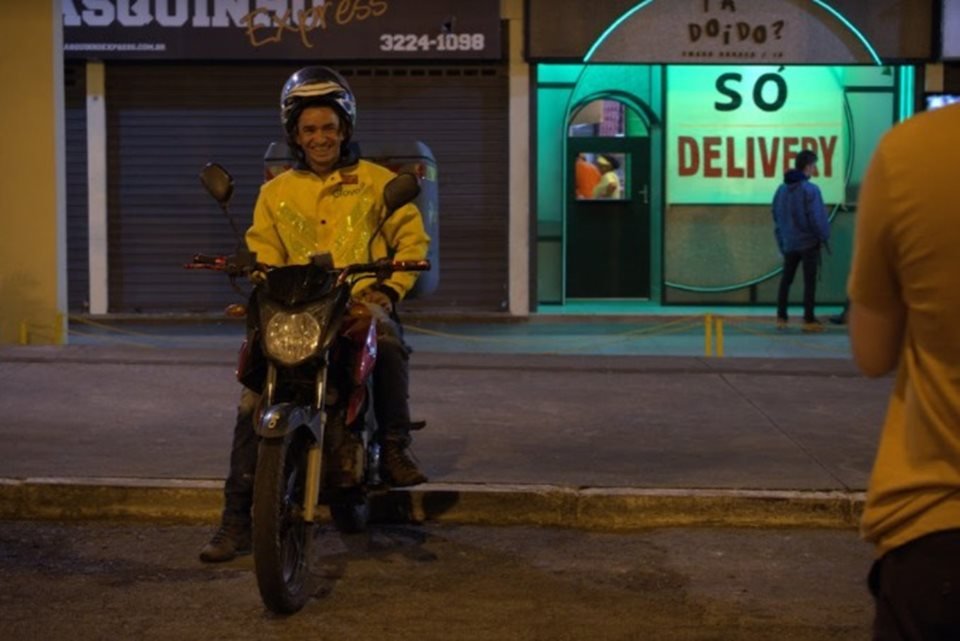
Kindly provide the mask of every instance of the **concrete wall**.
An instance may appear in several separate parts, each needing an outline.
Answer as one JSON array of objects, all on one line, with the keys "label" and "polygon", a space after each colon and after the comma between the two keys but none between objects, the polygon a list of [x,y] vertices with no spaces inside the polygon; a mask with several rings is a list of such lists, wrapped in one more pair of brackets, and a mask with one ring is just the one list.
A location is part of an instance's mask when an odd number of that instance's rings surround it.
[{"label": "concrete wall", "polygon": [[0,156],[0,337],[0,344],[12,343],[25,338],[32,343],[62,343],[66,298],[65,183],[62,37],[60,0],[25,2],[3,0],[0,24],[0,84],[3,94],[0,104],[0,138],[3,142],[3,152]]},{"label": "concrete wall", "polygon": [[530,108],[529,97],[530,87],[529,66],[523,58],[524,13],[522,0],[501,0],[501,17],[508,22],[510,91],[509,120],[510,168],[509,197],[510,205],[509,240],[509,312],[516,316],[528,316],[530,309],[530,257],[532,240],[530,230]]}]

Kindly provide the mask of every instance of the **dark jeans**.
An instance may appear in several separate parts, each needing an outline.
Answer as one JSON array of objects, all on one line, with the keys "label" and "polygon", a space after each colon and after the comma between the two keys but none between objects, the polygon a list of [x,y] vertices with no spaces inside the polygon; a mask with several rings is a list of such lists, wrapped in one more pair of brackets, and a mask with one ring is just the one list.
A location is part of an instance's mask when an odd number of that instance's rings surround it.
[{"label": "dark jeans", "polygon": [[779,286],[777,302],[777,319],[788,320],[787,305],[788,295],[796,273],[798,265],[802,264],[803,268],[804,286],[803,301],[805,322],[814,322],[816,318],[814,313],[817,273],[820,261],[820,248],[819,246],[796,252],[787,252],[784,256],[783,271]]},{"label": "dark jeans", "polygon": [[[392,431],[407,431],[410,422],[409,405],[409,348],[402,339],[402,326],[390,320],[380,320],[378,324],[378,350],[373,379],[374,410],[381,433]],[[224,487],[225,500],[223,514],[223,522],[246,526],[250,524],[253,495],[254,475],[256,467],[259,440],[254,429],[253,416],[260,396],[247,388],[243,388],[234,429],[230,461],[230,469]]]},{"label": "dark jeans", "polygon": [[875,562],[870,572],[868,583],[876,605],[873,641],[947,641],[960,639],[960,528],[933,533],[908,543],[889,552]]}]

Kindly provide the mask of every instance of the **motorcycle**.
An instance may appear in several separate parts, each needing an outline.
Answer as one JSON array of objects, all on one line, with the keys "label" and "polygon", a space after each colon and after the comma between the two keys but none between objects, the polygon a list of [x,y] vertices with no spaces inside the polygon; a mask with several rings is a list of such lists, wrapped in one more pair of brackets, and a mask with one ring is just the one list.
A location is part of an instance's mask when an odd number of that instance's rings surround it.
[{"label": "motorcycle", "polygon": [[[329,254],[312,255],[309,264],[273,267],[258,264],[254,253],[241,249],[231,256],[194,256],[188,268],[226,272],[235,288],[237,277],[247,277],[255,284],[247,313],[248,336],[241,349],[237,374],[242,384],[260,393],[260,404],[254,424],[260,440],[254,481],[252,538],[256,579],[262,600],[271,611],[287,614],[300,610],[310,595],[311,548],[318,520],[318,506],[327,505],[333,525],[341,532],[352,533],[364,530],[369,519],[371,495],[386,489],[380,478],[380,452],[372,406],[372,375],[377,354],[377,327],[379,307],[356,302],[350,297],[353,285],[361,278],[387,279],[394,271],[428,271],[429,261],[376,261],[335,268]],[[411,174],[400,174],[386,185],[383,196],[388,216],[418,196],[419,180]],[[209,163],[201,173],[201,181],[229,218],[227,206],[233,192],[233,177],[219,165]],[[240,314],[232,305],[231,316]]]}]

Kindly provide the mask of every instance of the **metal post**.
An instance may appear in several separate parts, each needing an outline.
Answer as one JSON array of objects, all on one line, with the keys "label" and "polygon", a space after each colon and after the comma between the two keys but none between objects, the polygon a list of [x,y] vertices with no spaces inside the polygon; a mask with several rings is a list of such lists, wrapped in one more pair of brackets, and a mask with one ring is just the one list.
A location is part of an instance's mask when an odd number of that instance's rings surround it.
[{"label": "metal post", "polygon": [[706,357],[710,357],[713,355],[712,342],[712,323],[713,325],[712,314],[707,313],[704,318],[705,334],[705,344],[704,348]]},{"label": "metal post", "polygon": [[722,317],[717,317],[716,322],[715,334],[716,340],[716,353],[717,357],[724,357],[724,345],[723,322]]}]

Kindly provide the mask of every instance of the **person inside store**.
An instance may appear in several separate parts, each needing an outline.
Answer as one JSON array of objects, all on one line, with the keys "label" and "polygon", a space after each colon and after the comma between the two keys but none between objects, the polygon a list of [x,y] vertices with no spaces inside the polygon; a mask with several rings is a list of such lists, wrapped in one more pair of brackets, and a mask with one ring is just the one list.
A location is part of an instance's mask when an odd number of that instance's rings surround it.
[{"label": "person inside store", "polygon": [[[341,74],[323,66],[310,66],[297,71],[286,82],[281,93],[281,121],[296,165],[263,185],[256,203],[252,224],[245,236],[248,249],[256,253],[259,263],[277,266],[306,263],[312,253],[330,252],[336,266],[390,257],[396,260],[423,260],[427,255],[429,242],[419,210],[411,203],[400,208],[376,231],[383,207],[383,188],[396,174],[383,167],[361,159],[356,145],[350,143],[358,114],[354,95]],[[354,298],[374,307],[378,317],[378,352],[374,373],[374,407],[382,443],[382,476],[391,486],[412,486],[427,480],[409,453],[410,431],[424,426],[411,421],[408,400],[410,350],[403,340],[396,305],[414,285],[416,273],[397,272],[384,281],[361,280],[354,288]],[[258,444],[253,422],[259,398],[254,390],[243,388],[235,424],[220,527],[199,554],[204,562],[224,562],[251,550],[251,513]]]},{"label": "person inside store", "polygon": [[960,104],[914,116],[890,129],[880,141],[869,164],[859,193],[852,265],[849,280],[849,333],[854,360],[865,376],[876,377],[896,372],[869,484],[861,522],[861,536],[874,546],[876,559],[869,573],[868,584],[875,601],[874,639],[926,641],[960,639],[960,290],[956,282],[960,269],[960,227],[958,223],[956,159],[960,143]]},{"label": "person inside store", "polygon": [[804,319],[802,330],[807,333],[823,332],[823,325],[814,314],[817,277],[821,259],[821,248],[827,245],[830,235],[829,221],[820,190],[810,179],[815,170],[819,158],[812,150],[804,149],[797,154],[793,168],[785,173],[783,182],[778,188],[773,199],[772,210],[775,236],[778,248],[783,257],[783,268],[778,290],[776,323],[778,329],[785,329],[788,324],[788,295],[798,267],[802,264],[803,274],[803,307]]},{"label": "person inside store", "polygon": [[601,174],[598,168],[592,163],[582,153],[577,155],[575,169],[576,195],[578,199],[588,199],[593,198],[594,189],[601,179]]},{"label": "person inside store", "polygon": [[597,157],[596,165],[600,173],[600,179],[593,191],[593,197],[596,199],[620,199],[622,195],[621,183],[617,171],[620,166],[620,162],[613,156],[605,154],[599,154]]}]

